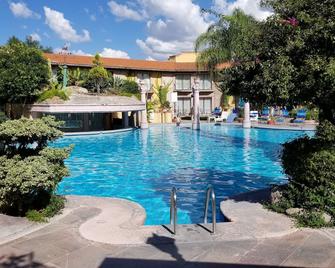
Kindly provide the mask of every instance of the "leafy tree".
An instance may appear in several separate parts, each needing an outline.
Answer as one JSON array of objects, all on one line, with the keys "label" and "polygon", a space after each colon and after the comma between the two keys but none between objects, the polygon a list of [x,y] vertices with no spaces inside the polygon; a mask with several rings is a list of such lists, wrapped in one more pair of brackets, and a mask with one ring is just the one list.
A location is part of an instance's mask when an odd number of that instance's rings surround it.
[{"label": "leafy tree", "polygon": [[55,121],[53,117],[45,117],[41,119],[31,120],[24,118],[17,120],[8,120],[0,125],[0,211],[6,213],[17,215],[24,215],[29,209],[38,208],[42,208],[47,205],[62,178],[68,175],[68,171],[63,161],[69,156],[71,148],[48,148],[47,143],[56,139],[62,136],[62,132],[58,128],[62,123]]},{"label": "leafy tree", "polygon": [[26,103],[31,101],[41,92],[43,88],[49,84],[49,69],[47,60],[43,56],[41,51],[34,47],[29,46],[15,38],[11,38],[6,45],[0,47],[0,96],[5,102],[14,103],[22,103],[24,107]]},{"label": "leafy tree", "polygon": [[94,59],[93,62],[93,68],[89,71],[88,75],[88,79],[94,82],[96,91],[100,95],[101,87],[108,79],[109,78],[107,70],[103,67],[100,59],[100,55],[98,54],[96,54]]},{"label": "leafy tree", "polygon": [[25,43],[30,47],[32,47],[40,50],[46,53],[52,53],[53,51],[52,47],[45,47],[41,45],[39,41],[35,40],[33,40],[31,36],[27,36],[26,39]]}]

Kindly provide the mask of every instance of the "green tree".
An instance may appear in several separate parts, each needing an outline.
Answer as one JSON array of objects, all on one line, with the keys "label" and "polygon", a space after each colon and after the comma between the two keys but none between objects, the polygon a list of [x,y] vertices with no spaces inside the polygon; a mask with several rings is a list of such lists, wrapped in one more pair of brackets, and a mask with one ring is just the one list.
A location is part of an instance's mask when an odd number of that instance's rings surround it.
[{"label": "green tree", "polygon": [[38,49],[27,45],[16,38],[11,38],[6,45],[0,47],[0,96],[5,102],[14,103],[20,103],[24,106],[27,102],[31,102],[49,83],[49,69],[47,60],[43,56],[42,52]]},{"label": "green tree", "polygon": [[29,47],[33,47],[42,51],[46,53],[53,53],[53,51],[52,47],[45,47],[41,45],[39,41],[35,40],[32,40],[34,39],[30,36],[27,36],[25,42]]},{"label": "green tree", "polygon": [[93,81],[97,93],[100,94],[101,88],[101,87],[108,79],[109,78],[107,70],[103,67],[99,54],[96,54],[94,59],[93,62],[93,66],[91,70],[90,70],[88,74],[88,79],[92,81]]},{"label": "green tree", "polygon": [[207,31],[198,37],[195,44],[195,50],[200,53],[197,59],[198,64],[208,67],[212,71],[216,70],[217,65],[229,61],[236,62],[254,59],[258,54],[258,50],[257,41],[260,34],[259,23],[252,17],[247,15],[242,11],[237,9],[230,15],[222,15],[210,10],[208,12],[215,15],[217,18],[217,22],[210,26]]},{"label": "green tree", "polygon": [[62,124],[51,117],[43,117],[45,118],[32,120],[26,118],[22,118],[18,120],[9,120],[0,124],[0,212],[5,213],[23,216],[30,209],[36,208],[41,209],[47,205],[54,193],[58,184],[64,176],[68,176],[68,171],[63,161],[69,156],[71,148],[51,148],[47,147],[48,142],[54,141],[64,134],[57,128]]}]

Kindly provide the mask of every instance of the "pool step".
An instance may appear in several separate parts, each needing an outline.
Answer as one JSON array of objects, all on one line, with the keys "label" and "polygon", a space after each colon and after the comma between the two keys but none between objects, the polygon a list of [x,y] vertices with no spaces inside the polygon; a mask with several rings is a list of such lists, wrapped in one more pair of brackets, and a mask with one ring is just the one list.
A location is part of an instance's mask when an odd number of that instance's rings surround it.
[{"label": "pool step", "polygon": [[[204,215],[204,224],[200,224],[194,225],[192,226],[197,226],[202,228],[208,232],[212,234],[215,234],[216,230],[216,198],[214,190],[214,188],[212,185],[208,185],[206,192],[206,197]],[[172,234],[175,235],[177,234],[177,190],[174,186],[171,191],[170,213],[170,224],[171,228],[169,229]],[[207,227],[208,223],[208,213],[209,203],[211,200],[212,210],[212,224],[211,229]],[[188,225],[191,226],[193,225]]]}]

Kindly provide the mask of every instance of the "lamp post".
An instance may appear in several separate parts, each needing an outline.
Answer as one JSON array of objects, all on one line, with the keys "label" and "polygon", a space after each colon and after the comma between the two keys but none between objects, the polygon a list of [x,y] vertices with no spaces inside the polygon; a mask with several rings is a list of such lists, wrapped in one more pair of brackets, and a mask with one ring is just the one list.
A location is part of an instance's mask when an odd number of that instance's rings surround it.
[{"label": "lamp post", "polygon": [[147,114],[146,105],[146,101],[147,97],[146,96],[146,89],[145,89],[143,80],[139,80],[139,84],[141,96],[141,102],[145,104],[145,108],[141,113],[141,129],[148,129]]},{"label": "lamp post", "polygon": [[195,130],[200,130],[200,118],[199,99],[199,85],[200,83],[199,78],[195,78],[194,81],[192,88],[193,94],[193,114],[192,129]]}]

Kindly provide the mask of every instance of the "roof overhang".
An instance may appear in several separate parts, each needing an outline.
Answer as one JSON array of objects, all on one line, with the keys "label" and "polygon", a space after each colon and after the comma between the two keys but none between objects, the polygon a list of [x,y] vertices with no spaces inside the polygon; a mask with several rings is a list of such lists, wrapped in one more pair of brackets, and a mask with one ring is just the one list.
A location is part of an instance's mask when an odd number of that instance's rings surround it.
[{"label": "roof overhang", "polygon": [[116,105],[104,104],[106,105],[101,105],[91,104],[93,105],[85,104],[82,105],[78,104],[32,104],[30,112],[47,113],[102,113],[121,112],[142,111],[146,109],[145,104],[123,105],[122,104]]}]

